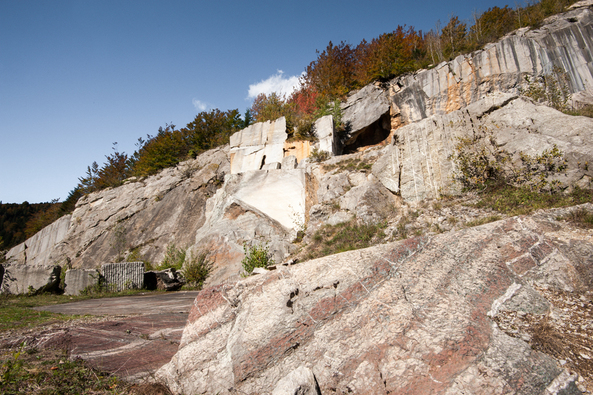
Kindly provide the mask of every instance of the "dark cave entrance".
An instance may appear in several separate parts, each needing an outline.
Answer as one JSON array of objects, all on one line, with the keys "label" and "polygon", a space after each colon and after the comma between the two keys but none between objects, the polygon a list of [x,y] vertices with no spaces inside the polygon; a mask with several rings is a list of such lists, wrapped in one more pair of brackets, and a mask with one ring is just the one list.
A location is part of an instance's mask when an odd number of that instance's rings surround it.
[{"label": "dark cave entrance", "polygon": [[389,113],[384,114],[376,121],[362,130],[354,136],[349,139],[344,145],[342,152],[342,154],[348,154],[357,152],[360,148],[379,144],[386,140],[390,135],[391,121]]}]

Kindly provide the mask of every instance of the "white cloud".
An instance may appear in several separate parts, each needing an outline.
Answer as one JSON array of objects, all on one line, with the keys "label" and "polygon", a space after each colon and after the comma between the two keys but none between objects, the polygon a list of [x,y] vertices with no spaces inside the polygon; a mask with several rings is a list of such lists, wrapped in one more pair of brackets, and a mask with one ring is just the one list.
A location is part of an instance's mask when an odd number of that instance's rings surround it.
[{"label": "white cloud", "polygon": [[192,103],[197,111],[201,112],[207,110],[209,106],[207,103],[201,101],[194,98],[193,100],[192,98]]},{"label": "white cloud", "polygon": [[281,96],[288,96],[299,87],[299,76],[292,76],[284,78],[282,70],[278,70],[277,74],[273,75],[266,79],[261,81],[258,83],[249,85],[248,98],[254,98],[262,93],[269,95],[274,92],[275,92]]}]

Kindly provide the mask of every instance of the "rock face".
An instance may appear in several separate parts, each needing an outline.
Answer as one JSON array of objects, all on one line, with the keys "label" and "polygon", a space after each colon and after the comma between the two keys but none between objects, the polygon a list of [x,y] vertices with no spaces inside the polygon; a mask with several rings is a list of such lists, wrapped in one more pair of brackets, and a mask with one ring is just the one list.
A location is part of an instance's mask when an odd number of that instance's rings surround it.
[{"label": "rock face", "polygon": [[391,127],[390,122],[390,105],[387,94],[380,88],[371,84],[352,94],[342,106],[343,115],[341,120],[346,124],[347,134],[345,140],[340,142],[345,153],[353,152],[359,147],[376,144],[388,138]]},{"label": "rock face", "polygon": [[169,244],[174,242],[178,247],[186,248],[194,244],[196,232],[204,222],[204,210],[206,200],[215,193],[225,175],[229,173],[228,147],[223,147],[208,152],[195,160],[182,163],[175,168],[166,169],[157,175],[127,183],[120,187],[92,193],[80,199],[70,219],[68,231],[62,240],[56,245],[46,261],[62,265],[69,260],[73,268],[95,269],[106,263],[117,261],[117,258],[135,249],[144,260],[160,262]]},{"label": "rock face", "polygon": [[[151,177],[129,180],[122,186],[90,194],[80,200],[71,216],[65,217],[7,253],[8,264],[44,265],[91,269],[122,258],[160,263],[170,243],[193,254],[206,249],[214,263],[214,270],[208,282],[214,284],[239,277],[244,244],[268,243],[276,261],[282,261],[298,248],[291,243],[300,229],[313,229],[354,219],[367,223],[379,222],[403,200],[412,203],[458,191],[451,181],[455,168],[450,156],[459,137],[480,129],[490,129],[502,147],[517,155],[520,150],[532,155],[556,144],[567,156],[568,168],[560,181],[589,188],[593,174],[586,162],[592,163],[592,127],[590,119],[568,116],[518,97],[517,92],[524,84],[524,76],[551,73],[556,65],[567,72],[570,92],[578,92],[573,101],[586,102],[593,91],[593,14],[591,1],[576,3],[569,12],[549,18],[541,28],[533,31],[520,30],[481,50],[421,71],[380,84],[372,84],[352,94],[342,108],[347,129],[338,142],[331,116],[319,119],[315,125],[319,142],[287,141],[285,118],[253,125],[233,135],[229,146],[217,148]],[[321,165],[307,158],[314,147],[335,156]],[[341,166],[357,156],[364,161]]]},{"label": "rock face", "polygon": [[33,265],[43,265],[47,264],[48,259],[56,247],[65,237],[69,229],[71,216],[67,215],[60,218],[34,235],[23,243],[9,250],[6,255],[6,259],[14,263]]},{"label": "rock face", "polygon": [[327,152],[331,155],[340,154],[340,145],[335,136],[333,121],[333,117],[329,115],[319,118],[314,124],[314,130],[317,138],[317,142],[303,141],[287,141],[286,122],[284,117],[271,121],[256,123],[232,135],[230,139],[230,150],[231,174],[237,174],[249,171],[284,169],[294,169],[291,162],[285,164],[285,159],[292,156],[296,158],[297,163],[308,156],[313,148]]},{"label": "rock face", "polygon": [[396,78],[388,83],[389,97],[393,117],[392,124],[396,127],[418,121],[434,115],[442,115],[462,108],[481,99],[489,94],[497,92],[508,92],[517,93],[519,87],[525,86],[525,76],[551,74],[555,66],[561,68],[569,76],[568,89],[573,93],[593,88],[593,13],[590,1],[584,1],[574,7],[569,12],[553,16],[545,20],[542,28],[534,30],[521,29],[510,34],[496,43],[489,44],[482,50],[459,56],[450,62],[444,62],[431,69]]},{"label": "rock face", "polygon": [[276,164],[280,164],[284,156],[283,153],[284,143],[287,139],[286,126],[286,119],[283,117],[275,121],[269,121],[262,123],[256,123],[232,135],[230,139],[230,152],[231,174],[235,174],[252,170],[261,170],[265,165]]},{"label": "rock face", "polygon": [[43,292],[52,292],[57,291],[60,281],[60,274],[61,270],[60,266],[44,265],[28,265],[13,263],[3,265],[3,274],[0,285],[0,293],[7,294],[26,294],[28,293],[35,294]]},{"label": "rock face", "polygon": [[535,104],[527,99],[519,98],[511,94],[495,94],[476,102],[460,110],[443,115],[436,115],[400,128],[395,133],[391,145],[383,150],[384,155],[373,165],[373,174],[380,179],[385,187],[409,201],[419,201],[429,198],[437,198],[442,194],[455,194],[459,187],[453,183],[454,164],[450,158],[454,153],[459,137],[467,137],[485,131],[492,132],[499,146],[513,154],[519,162],[519,151],[533,156],[556,145],[565,155],[568,162],[568,170],[557,178],[567,185],[573,185],[593,176],[593,169],[580,165],[586,162],[593,163],[593,119],[585,117],[576,117],[567,115],[546,106]]},{"label": "rock face", "polygon": [[310,369],[303,367],[298,367],[295,371],[291,372],[288,376],[280,380],[271,395],[320,395],[318,385],[314,376]]},{"label": "rock face", "polygon": [[[553,355],[538,352],[535,335],[499,328],[500,317],[515,316],[548,317],[552,322],[559,312],[550,294],[566,292],[579,296],[593,291],[593,240],[589,232],[572,229],[555,218],[567,214],[566,208],[531,217],[516,217],[453,233],[415,238],[314,260],[201,291],[193,305],[177,354],[156,374],[177,393],[271,393],[282,379],[301,367],[312,371],[322,393],[426,394],[494,393],[540,394],[563,388],[563,394],[577,394],[576,375],[568,373]],[[589,321],[578,336],[588,344],[593,331]],[[581,296],[582,313],[587,312],[589,300]],[[590,352],[574,343],[585,360]]]},{"label": "rock face", "polygon": [[89,287],[95,286],[99,284],[100,273],[96,270],[92,269],[71,269],[66,271],[64,281],[66,286],[63,292],[67,295],[79,295],[83,291]]},{"label": "rock face", "polygon": [[341,153],[340,143],[336,137],[333,121],[333,116],[328,115],[318,119],[314,124],[314,128],[318,142],[318,150],[327,152],[331,155],[337,155]]},{"label": "rock face", "polygon": [[243,243],[268,243],[274,254],[274,261],[280,262],[297,248],[291,242],[294,238],[299,227],[304,225],[309,206],[307,189],[311,183],[309,175],[302,169],[270,170],[252,171],[226,176],[224,186],[206,203],[205,222],[196,235],[197,245],[209,251],[216,267],[209,281],[216,283],[231,277],[237,277],[241,270],[241,261],[244,255]]}]

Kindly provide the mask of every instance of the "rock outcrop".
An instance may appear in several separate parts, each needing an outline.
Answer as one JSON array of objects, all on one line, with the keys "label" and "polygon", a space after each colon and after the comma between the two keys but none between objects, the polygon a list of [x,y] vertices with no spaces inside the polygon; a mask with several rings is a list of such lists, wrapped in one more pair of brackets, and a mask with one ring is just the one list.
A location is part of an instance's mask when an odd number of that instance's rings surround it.
[{"label": "rock outcrop", "polygon": [[[215,193],[222,183],[225,175],[229,173],[228,147],[222,147],[208,152],[193,160],[182,163],[175,168],[169,168],[156,175],[141,179],[131,179],[118,188],[111,188],[90,194],[80,199],[72,215],[63,217],[39,233],[53,235],[43,240],[53,240],[44,251],[44,260],[30,260],[31,253],[8,255],[8,263],[31,264],[68,264],[74,268],[97,269],[103,264],[116,261],[133,250],[149,262],[160,262],[170,242],[182,247],[194,245],[196,232],[204,222],[204,211],[207,199]],[[26,247],[37,235],[24,243]],[[51,230],[58,224],[59,232]],[[12,250],[23,249],[22,245]]]},{"label": "rock outcrop", "polygon": [[[278,382],[300,367],[311,370],[322,393],[400,393],[415,394],[502,393],[535,394],[552,393],[577,394],[584,385],[590,385],[584,367],[591,355],[590,349],[593,326],[586,318],[574,327],[564,308],[553,295],[564,295],[572,299],[574,314],[590,314],[593,285],[593,240],[589,232],[576,229],[557,219],[570,211],[564,208],[529,217],[516,217],[457,232],[416,238],[318,259],[204,290],[198,296],[191,311],[178,352],[157,374],[176,393],[271,393]],[[517,330],[503,324],[510,317],[531,317],[532,326]],[[539,349],[537,333],[543,326],[559,344]],[[567,363],[552,347],[571,348],[573,357]]]},{"label": "rock outcrop", "polygon": [[293,162],[285,162],[286,158],[294,157],[297,163],[308,157],[314,148],[320,151],[324,151],[331,155],[335,155],[341,152],[341,146],[335,134],[332,115],[328,115],[320,118],[314,123],[313,128],[317,141],[288,141],[286,119],[282,117],[274,121],[256,123],[232,135],[230,139],[230,148],[231,174],[237,174],[249,171],[284,169],[293,169],[297,167]]},{"label": "rock outcrop", "polygon": [[56,265],[27,265],[15,263],[2,265],[1,273],[0,294],[36,294],[44,292],[53,292],[58,291],[60,280],[61,267]]},{"label": "rock outcrop", "polygon": [[385,187],[409,201],[419,201],[429,198],[437,198],[442,194],[457,194],[459,186],[454,183],[455,164],[451,158],[460,137],[468,137],[485,132],[491,132],[498,146],[513,154],[518,162],[520,152],[533,156],[556,146],[563,152],[568,162],[568,170],[556,177],[566,185],[581,183],[587,188],[593,174],[593,168],[585,167],[585,163],[593,163],[593,118],[569,116],[546,106],[536,104],[527,99],[510,94],[499,93],[487,97],[459,110],[443,115],[436,115],[400,128],[395,131],[391,145],[383,149],[383,155],[373,166],[373,174],[379,178]]},{"label": "rock outcrop", "polygon": [[252,170],[260,170],[267,166],[282,164],[284,143],[287,139],[286,126],[286,119],[283,117],[275,121],[269,121],[262,123],[256,123],[232,135],[230,139],[230,152],[231,174],[235,174]]},{"label": "rock outcrop", "polygon": [[461,109],[491,93],[502,92],[518,93],[518,89],[526,85],[525,76],[552,74],[556,66],[568,75],[568,90],[572,93],[593,89],[593,17],[592,2],[588,0],[575,4],[568,12],[550,17],[544,21],[541,28],[533,30],[524,28],[511,33],[496,43],[486,45],[484,49],[466,55],[462,55],[449,62],[444,62],[431,69],[396,78],[388,83],[389,97],[394,126],[406,125],[436,115],[441,115]]},{"label": "rock outcrop", "polygon": [[40,231],[24,242],[9,250],[6,255],[6,259],[15,263],[33,265],[45,265],[56,247],[64,238],[69,230],[71,217],[70,215],[65,215]]},{"label": "rock outcrop", "polygon": [[342,153],[348,153],[355,152],[358,148],[377,144],[387,139],[389,136],[391,128],[390,111],[390,103],[387,93],[374,84],[370,84],[349,96],[347,100],[341,107],[343,112],[342,121],[345,124],[346,130],[345,138],[340,142]]},{"label": "rock outcrop", "polygon": [[78,295],[82,292],[91,288],[99,286],[100,282],[100,272],[95,269],[71,269],[66,271],[64,280],[65,284],[64,294],[69,295]]}]

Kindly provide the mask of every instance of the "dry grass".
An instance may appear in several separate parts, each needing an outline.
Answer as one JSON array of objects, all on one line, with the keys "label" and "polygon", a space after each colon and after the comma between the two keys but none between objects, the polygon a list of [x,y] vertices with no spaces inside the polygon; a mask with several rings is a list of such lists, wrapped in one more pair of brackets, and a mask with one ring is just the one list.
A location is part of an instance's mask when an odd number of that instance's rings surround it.
[{"label": "dry grass", "polygon": [[562,362],[566,368],[579,374],[584,380],[584,384],[588,391],[593,391],[593,304],[590,294],[577,293],[534,287],[551,305],[551,310],[546,314],[539,315],[531,314],[518,314],[514,312],[502,311],[494,318],[500,328],[509,335],[515,337],[521,337],[527,335],[532,348],[549,355]]}]

